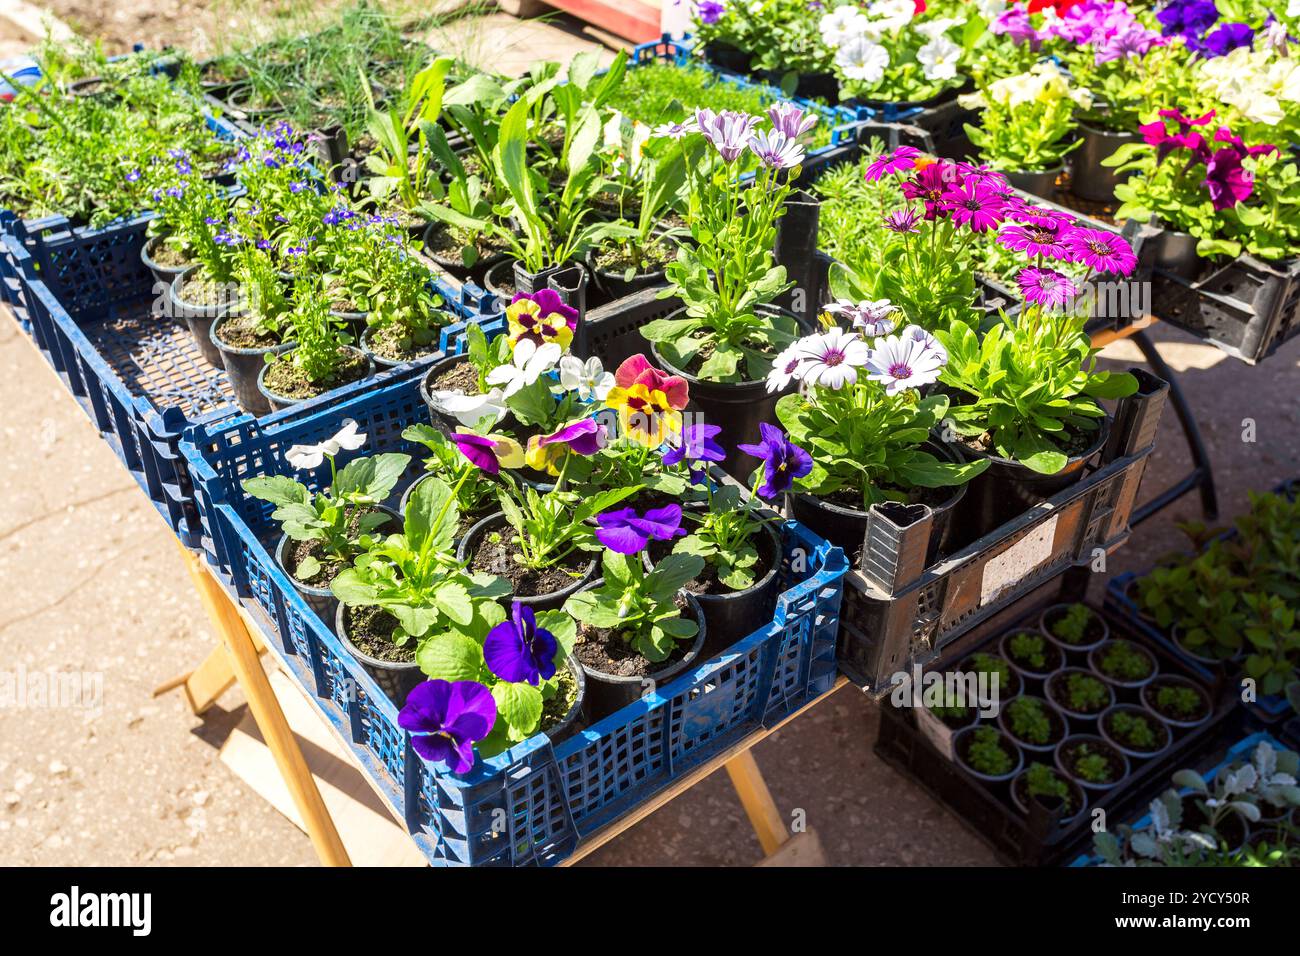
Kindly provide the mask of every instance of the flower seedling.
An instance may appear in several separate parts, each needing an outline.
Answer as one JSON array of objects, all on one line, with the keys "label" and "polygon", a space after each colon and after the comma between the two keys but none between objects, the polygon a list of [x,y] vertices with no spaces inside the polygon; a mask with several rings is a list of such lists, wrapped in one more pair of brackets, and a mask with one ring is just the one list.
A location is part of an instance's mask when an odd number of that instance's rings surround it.
[{"label": "flower seedling", "polygon": [[1062,611],[1054,612],[1048,619],[1048,627],[1051,633],[1065,644],[1075,646],[1087,643],[1101,632],[1100,623],[1094,611],[1085,605],[1076,603]]},{"label": "flower seedling", "polygon": [[1008,643],[1008,652],[1013,660],[1028,670],[1039,673],[1045,672],[1049,667],[1049,660],[1059,659],[1059,654],[1049,657],[1052,653],[1050,643],[1040,634],[1029,631],[1020,631],[1013,634]]},{"label": "flower seedling", "polygon": [[1172,684],[1159,687],[1155,695],[1155,707],[1163,714],[1178,720],[1189,721],[1201,715],[1205,708],[1205,702],[1202,696],[1196,689],[1186,685]]},{"label": "flower seedling", "polygon": [[1115,782],[1115,773],[1112,761],[1106,753],[1099,751],[1095,745],[1085,742],[1073,746],[1069,756],[1070,765],[1079,778],[1093,784],[1107,784]]},{"label": "flower seedling", "polygon": [[1114,737],[1132,749],[1147,752],[1157,750],[1166,736],[1165,732],[1158,733],[1153,721],[1142,715],[1119,709],[1109,717],[1107,727]]},{"label": "flower seedling", "polygon": [[1083,673],[1072,672],[1065,675],[1065,700],[1072,712],[1087,714],[1097,713],[1110,704],[1111,696],[1105,684],[1097,678]]}]

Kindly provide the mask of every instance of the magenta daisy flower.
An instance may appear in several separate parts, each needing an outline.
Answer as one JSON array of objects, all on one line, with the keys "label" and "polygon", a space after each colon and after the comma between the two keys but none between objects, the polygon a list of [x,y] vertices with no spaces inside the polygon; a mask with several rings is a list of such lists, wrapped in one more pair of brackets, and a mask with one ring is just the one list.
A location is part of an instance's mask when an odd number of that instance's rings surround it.
[{"label": "magenta daisy flower", "polygon": [[1051,259],[1069,261],[1072,257],[1070,249],[1066,241],[1070,229],[1063,223],[1054,223],[1050,225],[1018,224],[1010,224],[997,235],[997,242],[1008,249],[1022,252],[1030,259],[1042,256]]},{"label": "magenta daisy flower", "polygon": [[943,193],[942,199],[945,208],[951,212],[954,223],[959,226],[966,226],[976,233],[982,233],[999,226],[1004,215],[1002,202],[988,187],[969,179],[958,185],[951,187]]},{"label": "magenta daisy flower", "polygon": [[887,229],[898,234],[905,234],[917,232],[918,228],[919,213],[910,207],[888,213],[884,219],[884,224]]},{"label": "magenta daisy flower", "polygon": [[1068,277],[1059,272],[1049,269],[1027,268],[1019,273],[1017,279],[1026,302],[1042,306],[1049,309],[1062,308],[1077,292],[1076,287]]},{"label": "magenta daisy flower", "polygon": [[1015,221],[1029,225],[1046,227],[1070,225],[1077,221],[1074,216],[1059,210],[1021,202],[1008,207],[1008,216]]},{"label": "magenta daisy flower", "polygon": [[1102,230],[1080,228],[1072,231],[1066,239],[1074,261],[1081,263],[1098,272],[1123,275],[1129,275],[1137,265],[1137,257],[1126,240],[1118,235]]},{"label": "magenta daisy flower", "polygon": [[904,145],[899,147],[890,154],[882,155],[868,165],[865,175],[866,181],[877,181],[887,174],[891,174],[915,168],[915,158],[921,155],[921,151],[914,147]]},{"label": "magenta daisy flower", "polygon": [[936,161],[922,169],[912,178],[901,183],[901,189],[905,197],[910,200],[921,199],[925,204],[925,220],[932,220],[944,216],[948,211],[943,201],[945,192],[961,181],[959,173],[954,165]]}]

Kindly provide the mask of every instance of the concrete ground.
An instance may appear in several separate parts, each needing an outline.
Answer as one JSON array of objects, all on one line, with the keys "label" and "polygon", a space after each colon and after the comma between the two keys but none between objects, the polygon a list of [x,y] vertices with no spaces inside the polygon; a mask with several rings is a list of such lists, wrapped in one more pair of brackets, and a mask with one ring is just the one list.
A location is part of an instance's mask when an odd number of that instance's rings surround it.
[{"label": "concrete ground", "polygon": [[[0,497],[0,681],[38,672],[102,675],[102,695],[0,708],[0,865],[136,864],[235,865],[313,864],[316,858],[305,835],[240,782],[216,757],[217,749],[244,713],[237,688],[201,720],[190,715],[178,693],[151,700],[150,689],[196,664],[216,641],[161,520],[42,359],[7,316],[0,319],[0,478],[7,493]],[[848,686],[758,746],[754,753],[782,812],[800,812],[820,837],[828,862],[838,865],[987,865],[995,861],[987,847],[925,794],[873,756],[878,709]],[[1252,369],[1168,327],[1155,327],[1161,353],[1179,371],[1211,451],[1225,517],[1245,510],[1247,493],[1300,474],[1299,341]],[[725,776],[719,772],[584,860],[584,865],[748,865],[760,857],[760,848]],[[1182,541],[1173,522],[1197,516],[1190,497],[1143,526],[1108,570],[1140,569]],[[1163,488],[1187,467],[1185,449],[1170,411],[1143,489]],[[487,50],[526,57],[539,47],[535,24],[509,22],[513,39]],[[586,43],[570,33],[547,37],[546,55]],[[1106,352],[1121,364],[1133,359],[1133,347],[1121,342]],[[1255,442],[1242,440],[1246,419],[1253,420]]]}]

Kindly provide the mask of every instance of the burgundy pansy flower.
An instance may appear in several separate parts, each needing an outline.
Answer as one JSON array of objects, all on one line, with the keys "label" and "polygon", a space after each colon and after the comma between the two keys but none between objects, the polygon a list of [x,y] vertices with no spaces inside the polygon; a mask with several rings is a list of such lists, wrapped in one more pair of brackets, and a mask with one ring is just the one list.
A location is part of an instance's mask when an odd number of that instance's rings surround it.
[{"label": "burgundy pansy flower", "polygon": [[490,630],[484,642],[483,653],[488,668],[500,679],[513,683],[527,683],[536,687],[541,680],[549,680],[556,672],[555,658],[559,647],[558,642],[550,631],[537,626],[534,609],[515,600],[512,605],[511,618],[497,625]]},{"label": "burgundy pansy flower", "polygon": [[452,772],[460,774],[469,771],[474,763],[473,743],[487,737],[496,721],[497,707],[490,690],[479,682],[434,679],[421,683],[410,692],[398,716],[398,725],[411,733],[412,748],[423,758],[435,763],[446,763]]}]

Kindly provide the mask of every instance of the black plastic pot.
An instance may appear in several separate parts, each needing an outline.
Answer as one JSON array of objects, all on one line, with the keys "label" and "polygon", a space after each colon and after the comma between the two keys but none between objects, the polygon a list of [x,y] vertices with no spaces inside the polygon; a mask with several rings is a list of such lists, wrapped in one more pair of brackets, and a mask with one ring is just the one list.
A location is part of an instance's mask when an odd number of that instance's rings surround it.
[{"label": "black plastic pot", "polygon": [[[653,342],[649,344],[655,364],[671,373],[685,378],[689,384],[690,402],[688,409],[706,423],[721,426],[726,457],[720,466],[743,483],[748,484],[748,477],[760,462],[735,448],[738,443],[761,443],[759,423],[776,423],[775,407],[780,397],[795,390],[796,382],[779,392],[769,394],[765,379],[735,383],[723,383],[704,381],[666,361]],[[760,307],[758,311],[770,314],[791,314],[773,307]],[[686,309],[680,309],[668,314],[667,320],[682,318]]]},{"label": "black plastic pot", "polygon": [[1139,137],[1132,132],[1117,133],[1080,123],[1078,127],[1081,144],[1073,154],[1070,188],[1074,195],[1085,200],[1106,203],[1115,201],[1114,187],[1128,178],[1129,173],[1118,177],[1113,169],[1101,165],[1102,160],[1107,159],[1122,145],[1139,141]]},{"label": "black plastic pot", "polygon": [[1050,741],[1044,744],[1036,744],[1022,740],[1012,732],[1012,724],[1009,715],[1009,706],[1018,698],[1014,698],[998,709],[997,724],[1004,734],[1023,750],[1033,754],[1045,755],[1052,753],[1059,742],[1069,736],[1070,728],[1065,716],[1052,702],[1038,698],[1027,697],[1024,699],[1039,699],[1053,729]]},{"label": "black plastic pot", "polygon": [[1143,248],[1144,255],[1150,255],[1152,268],[1189,280],[1195,280],[1199,274],[1201,261],[1197,253],[1198,238],[1187,233],[1165,228],[1152,237],[1145,240]]},{"label": "black plastic pot", "polygon": [[[1158,676],[1158,664],[1153,654],[1145,648],[1135,642],[1123,640],[1112,640],[1092,648],[1088,653],[1087,660],[1088,666],[1102,679],[1118,688],[1129,690],[1137,690]],[[1127,680],[1109,675],[1102,669],[1101,662],[1107,648],[1122,643],[1145,657],[1150,665],[1150,671],[1146,677],[1135,680]]]},{"label": "black plastic pot", "polygon": [[[1044,686],[1044,694],[1049,703],[1053,704],[1067,717],[1081,727],[1093,727],[1103,711],[1116,704],[1114,688],[1091,672],[1082,668],[1065,667],[1059,670],[1048,678]],[[1096,711],[1091,713],[1073,710],[1065,698],[1066,680],[1070,674],[1080,674],[1099,681],[1106,690],[1109,697],[1108,702]]]},{"label": "black plastic pot", "polygon": [[1092,619],[1101,624],[1100,637],[1092,641],[1074,645],[1069,644],[1056,637],[1051,630],[1052,623],[1061,615],[1067,612],[1072,605],[1065,603],[1051,605],[1045,609],[1039,617],[1038,628],[1046,637],[1067,654],[1085,654],[1105,643],[1110,637],[1109,625],[1103,616],[1090,608]]},{"label": "black plastic pot", "polygon": [[954,442],[959,452],[971,461],[988,460],[991,466],[969,482],[964,500],[953,519],[956,540],[965,543],[973,542],[1019,516],[1031,508],[1084,479],[1086,463],[1104,447],[1110,430],[1110,416],[1102,418],[1094,440],[1084,453],[1070,458],[1060,472],[1050,475],[1041,474],[1016,461],[973,449],[965,444]]},{"label": "black plastic pot", "polygon": [[[833,72],[824,72],[802,73],[798,74],[793,92],[789,94],[795,98],[804,99],[817,99],[833,104],[839,101],[839,82]],[[759,78],[763,83],[784,90],[783,80],[792,71],[776,70],[760,71]]]},{"label": "black plastic pot", "polygon": [[417,662],[396,662],[382,661],[365,654],[352,643],[347,634],[346,621],[348,606],[340,603],[337,607],[335,615],[335,630],[345,649],[357,660],[385,694],[400,707],[404,705],[407,695],[425,679]]},{"label": "black plastic pot", "polygon": [[[1190,729],[1205,723],[1213,716],[1214,710],[1213,703],[1205,689],[1187,679],[1174,675],[1165,674],[1158,677],[1141,688],[1139,694],[1142,705],[1167,724],[1180,729]],[[1156,703],[1159,689],[1170,686],[1184,686],[1192,689],[1198,694],[1204,705],[1205,713],[1196,719],[1182,719],[1164,713],[1157,708]]]},{"label": "black plastic pot", "polygon": [[[653,692],[680,674],[699,658],[707,638],[708,625],[701,608],[695,596],[682,590],[681,594],[699,626],[696,638],[684,656],[675,663],[643,676],[625,677],[607,674],[583,665],[586,678],[586,714],[588,722],[592,723],[619,710],[641,698],[647,692]],[[599,588],[603,583],[603,579],[595,579],[580,590]]]},{"label": "black plastic pot", "polygon": [[[1118,786],[1130,774],[1130,763],[1124,754],[1101,737],[1094,735],[1078,734],[1066,738],[1057,747],[1054,753],[1054,760],[1058,769],[1061,773],[1087,791],[1097,793],[1108,791]],[[1090,782],[1077,775],[1067,764],[1065,756],[1076,746],[1085,743],[1095,750],[1103,752],[1107,750],[1114,759],[1113,763],[1120,764],[1120,770],[1111,781],[1103,783]]]},{"label": "black plastic pot", "polygon": [[[257,385],[260,392],[270,405],[272,411],[279,411],[310,399],[299,399],[280,395],[271,391],[265,384],[266,371],[271,367],[267,363],[258,374]],[[366,359],[368,366],[368,372],[359,381],[374,374],[374,363],[361,350],[351,346],[342,347]]]},{"label": "black plastic pot", "polygon": [[[1065,655],[1057,645],[1035,628],[1025,626],[1015,628],[1003,635],[999,640],[998,651],[1025,683],[1031,682],[1040,683],[1065,664]],[[1030,633],[1043,638],[1045,661],[1043,669],[1038,670],[1027,664],[1020,662],[1011,655],[1010,647],[1013,637],[1022,633]]]},{"label": "black plastic pot", "polygon": [[222,362],[235,393],[236,402],[243,411],[259,416],[272,412],[270,403],[259,387],[259,379],[266,362],[266,356],[282,352],[296,345],[293,341],[266,347],[252,348],[241,348],[226,344],[220,337],[220,331],[225,324],[236,316],[229,313],[215,320],[210,329],[211,342],[221,355]]},{"label": "black plastic pot", "polygon": [[[1103,712],[1098,721],[1098,729],[1102,737],[1130,760],[1149,760],[1159,756],[1166,752],[1173,743],[1173,734],[1168,725],[1153,712],[1143,707],[1129,704],[1117,704]],[[1146,718],[1155,728],[1157,733],[1163,736],[1163,743],[1154,750],[1144,751],[1135,748],[1121,741],[1108,727],[1108,717],[1120,712],[1126,712]]]},{"label": "black plastic pot", "polygon": [[974,734],[988,725],[977,724],[957,732],[952,739],[953,752],[962,768],[967,774],[987,784],[1003,784],[1014,778],[1022,769],[1024,762],[1024,755],[1020,748],[1010,736],[999,730],[997,731],[1003,742],[1014,753],[1015,763],[1011,770],[1004,774],[992,775],[981,772],[972,767],[966,756],[967,749]]},{"label": "black plastic pot", "polygon": [[[1037,811],[1049,816],[1058,809],[1047,805],[1038,798],[1029,796],[1027,786],[1027,775],[1030,769],[1026,767],[1012,782],[1010,792],[1013,803],[1025,816],[1032,817]],[[1077,782],[1062,774],[1061,778],[1074,794],[1077,811],[1066,815],[1064,808],[1060,808],[1059,826],[1064,827],[1079,817],[1087,807],[1087,797],[1083,789]]]},{"label": "black plastic pot", "polygon": [[1039,197],[1051,199],[1055,192],[1057,180],[1064,170],[1064,163],[1060,163],[1055,166],[1039,171],[1004,171],[1005,176],[1013,187]]},{"label": "black plastic pot", "polygon": [[[582,576],[560,590],[540,595],[512,595],[511,600],[531,607],[536,611],[559,609],[568,597],[590,584],[597,574],[599,565],[594,557],[588,564]],[[459,561],[468,562],[475,553],[480,542],[488,532],[505,529],[507,524],[504,512],[497,511],[484,518],[467,530],[457,547],[456,555]]]},{"label": "black plastic pot", "polygon": [[161,236],[154,236],[145,243],[141,250],[141,260],[153,276],[156,282],[169,288],[179,275],[186,271],[191,266],[164,266],[155,261],[152,256],[165,239]]},{"label": "black plastic pot", "polygon": [[[548,282],[552,277],[566,269],[571,268],[571,263],[553,266],[539,273],[529,273],[515,259],[505,258],[487,270],[484,277],[484,284],[486,289],[501,300],[503,310],[516,293],[532,294],[542,289],[549,288]],[[507,282],[513,282],[513,291],[504,287]]]},{"label": "black plastic pot", "polygon": [[358,343],[361,350],[371,360],[373,364],[381,369],[388,369],[419,361],[428,357],[418,355],[402,360],[394,360],[377,353],[370,347],[369,340],[371,333],[375,330],[373,326],[367,326],[362,332]]},{"label": "black plastic pot", "polygon": [[740,74],[749,74],[751,70],[752,54],[727,43],[710,43],[703,48],[703,57],[707,63],[720,69]]},{"label": "black plastic pot", "polygon": [[[305,584],[296,579],[288,567],[286,557],[293,540],[282,534],[275,549],[274,556],[279,568],[308,606],[327,624],[335,617],[338,602],[328,586],[322,588]],[[375,510],[385,512],[400,530],[402,520],[399,514],[384,506],[375,506]]]},{"label": "black plastic pot", "polygon": [[216,319],[227,313],[239,300],[235,297],[220,304],[210,305],[190,303],[183,298],[185,281],[201,267],[191,266],[176,276],[169,289],[169,302],[173,317],[184,321],[204,359],[215,368],[224,368],[223,357],[211,340],[211,328]]},{"label": "black plastic pot", "polygon": [[665,284],[666,280],[664,269],[634,275],[631,279],[625,279],[623,270],[616,272],[602,269],[596,264],[598,250],[592,248],[586,253],[584,265],[598,290],[611,300],[616,300],[642,290]]}]

